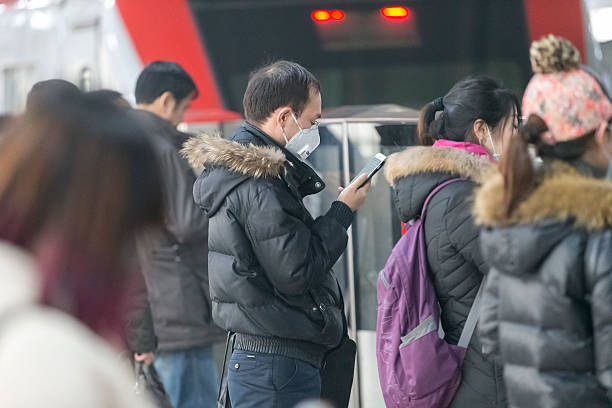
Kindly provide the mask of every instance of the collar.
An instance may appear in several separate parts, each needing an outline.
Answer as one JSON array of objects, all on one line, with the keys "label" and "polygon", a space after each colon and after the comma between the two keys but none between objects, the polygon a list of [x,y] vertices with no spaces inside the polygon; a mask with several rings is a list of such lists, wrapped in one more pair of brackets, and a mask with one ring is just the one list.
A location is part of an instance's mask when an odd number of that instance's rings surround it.
[{"label": "collar", "polygon": [[450,140],[443,139],[439,139],[434,143],[433,147],[448,147],[463,150],[476,155],[481,156],[485,156],[489,158],[492,158],[488,151],[483,147],[479,145],[467,142],[458,142]]}]

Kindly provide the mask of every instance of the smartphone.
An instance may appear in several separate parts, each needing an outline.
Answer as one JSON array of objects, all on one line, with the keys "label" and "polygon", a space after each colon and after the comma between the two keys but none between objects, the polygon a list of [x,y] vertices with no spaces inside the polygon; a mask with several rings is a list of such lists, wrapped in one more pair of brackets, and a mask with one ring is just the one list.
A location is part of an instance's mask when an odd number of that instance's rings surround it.
[{"label": "smartphone", "polygon": [[368,176],[367,178],[358,188],[362,187],[381,169],[384,164],[386,160],[386,156],[382,153],[378,153],[374,156],[370,160],[353,179],[351,182],[352,183],[360,176],[363,174],[367,174]]}]

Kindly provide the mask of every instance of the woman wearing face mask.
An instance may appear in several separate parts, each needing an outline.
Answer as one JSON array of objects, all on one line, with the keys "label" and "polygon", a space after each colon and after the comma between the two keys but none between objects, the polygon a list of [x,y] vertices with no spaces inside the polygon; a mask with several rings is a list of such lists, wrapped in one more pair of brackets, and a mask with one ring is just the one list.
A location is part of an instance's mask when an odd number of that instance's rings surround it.
[{"label": "woman wearing face mask", "polygon": [[[610,407],[612,400],[612,183],[603,179],[612,160],[612,137],[610,125],[612,106],[594,79],[579,69],[579,53],[571,43],[559,37],[550,36],[532,44],[531,57],[534,76],[527,87],[523,100],[523,110],[529,119],[506,148],[499,173],[485,183],[476,195],[475,206],[477,221],[485,226],[481,234],[484,256],[491,268],[484,295],[480,329],[486,351],[500,356],[503,366],[509,404],[514,407]],[[537,169],[528,151],[531,147],[543,161]]]},{"label": "woman wearing face mask", "polygon": [[[485,77],[469,77],[457,83],[447,94],[424,107],[419,122],[419,137],[423,146],[410,148],[390,156],[385,171],[386,178],[394,188],[395,200],[402,222],[407,222],[420,216],[427,196],[439,185],[451,179],[460,178],[466,180],[448,185],[434,195],[427,208],[428,214],[424,226],[429,273],[441,307],[441,321],[447,342],[457,344],[466,319],[482,280],[488,269],[480,253],[478,231],[472,219],[470,198],[474,189],[483,179],[483,175],[493,167],[493,155],[501,151],[503,140],[512,132],[520,113],[517,97],[493,80]],[[463,367],[462,382],[452,403],[451,407],[505,407],[501,369],[481,355],[479,338],[473,335]]]}]

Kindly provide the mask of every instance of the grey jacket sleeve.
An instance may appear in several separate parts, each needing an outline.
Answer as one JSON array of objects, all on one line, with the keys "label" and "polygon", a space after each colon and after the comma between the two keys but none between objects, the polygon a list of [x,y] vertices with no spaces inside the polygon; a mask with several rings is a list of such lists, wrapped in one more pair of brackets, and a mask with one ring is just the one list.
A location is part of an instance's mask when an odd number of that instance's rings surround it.
[{"label": "grey jacket sleeve", "polygon": [[600,383],[607,389],[608,397],[612,401],[612,280],[612,231],[608,231],[590,239],[586,249],[586,273],[588,289],[590,293],[591,312],[593,326],[594,354],[596,369],[596,373]]},{"label": "grey jacket sleeve", "polygon": [[486,280],[481,302],[479,319],[478,324],[478,332],[480,341],[482,345],[482,353],[495,359],[500,359],[499,330],[499,320],[498,316],[499,304],[499,272],[492,267],[486,279]]}]

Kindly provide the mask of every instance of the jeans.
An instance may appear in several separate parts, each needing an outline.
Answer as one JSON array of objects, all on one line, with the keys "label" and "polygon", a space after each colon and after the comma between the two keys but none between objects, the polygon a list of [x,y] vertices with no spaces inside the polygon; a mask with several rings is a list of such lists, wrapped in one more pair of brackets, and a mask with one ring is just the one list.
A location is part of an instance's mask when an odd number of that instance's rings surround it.
[{"label": "jeans", "polygon": [[258,353],[235,350],[232,355],[228,369],[228,383],[230,399],[232,408],[291,408],[303,400],[320,398],[321,386],[320,371],[310,364],[300,360],[273,354]]},{"label": "jeans", "polygon": [[154,365],[160,377],[165,389],[174,408],[215,408],[219,384],[217,366],[213,357],[212,345],[181,350],[165,351],[159,351],[155,353]]}]

